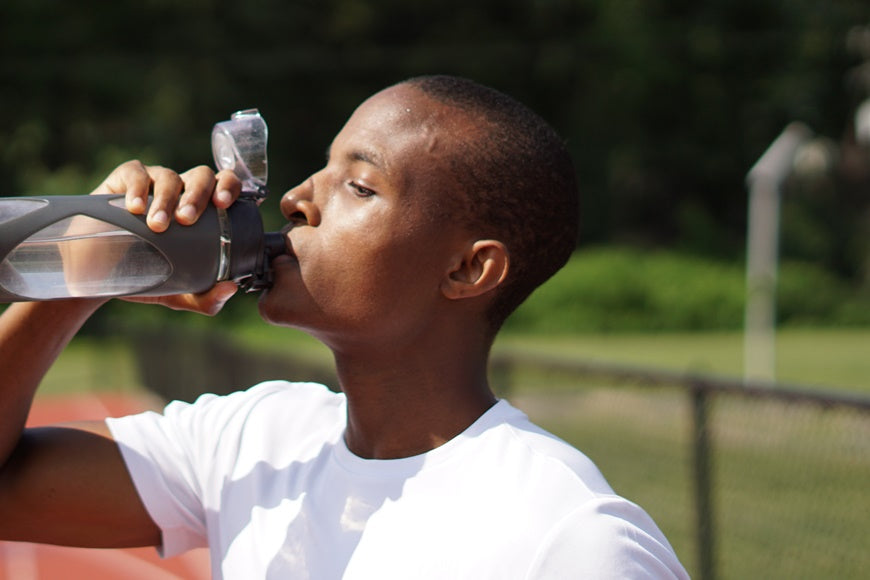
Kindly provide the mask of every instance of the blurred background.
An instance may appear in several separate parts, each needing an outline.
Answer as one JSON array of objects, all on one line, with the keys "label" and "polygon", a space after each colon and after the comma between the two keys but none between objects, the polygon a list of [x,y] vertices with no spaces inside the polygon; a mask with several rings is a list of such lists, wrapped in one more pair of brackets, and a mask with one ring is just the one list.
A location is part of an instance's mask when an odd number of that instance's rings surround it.
[{"label": "blurred background", "polygon": [[[540,113],[563,135],[575,161],[582,192],[582,237],[573,261],[510,319],[494,352],[497,386],[539,421],[590,454],[618,490],[645,506],[661,524],[694,577],[857,577],[870,566],[870,503],[864,490],[870,471],[867,401],[870,384],[870,131],[866,125],[870,100],[870,5],[864,0],[474,0],[294,0],[181,0],[99,1],[5,0],[0,7],[0,195],[86,194],[117,164],[131,157],[181,170],[211,161],[210,128],[237,109],[258,107],[268,123],[271,197],[262,207],[269,226],[279,225],[279,195],[322,166],[325,149],[355,107],[371,93],[409,76],[442,73],[466,76],[513,95]],[[45,393],[147,389],[165,398],[194,398],[198,392],[232,390],[275,375],[331,381],[329,355],[302,336],[266,327],[256,319],[255,296],[240,296],[214,321],[114,302],[91,321],[46,380]],[[773,386],[727,381],[744,373],[748,202],[747,174],[788,125],[797,122],[807,131],[781,174],[775,309],[776,336]],[[776,389],[784,397],[748,396],[754,386]],[[166,365],[142,364],[142,356],[165,359]]]},{"label": "blurred background", "polygon": [[[240,108],[259,107],[270,126],[270,184],[276,198],[322,165],[323,151],[357,104],[384,86],[416,74],[449,73],[470,77],[510,93],[544,115],[565,138],[576,162],[583,193],[582,246],[669,252],[724,264],[739,264],[745,257],[747,206],[746,173],[787,124],[798,120],[810,128],[813,138],[785,189],[780,253],[785,265],[779,322],[869,323],[866,295],[870,280],[870,151],[857,142],[854,121],[859,106],[870,97],[870,7],[862,0],[730,0],[726,2],[556,0],[446,1],[341,0],[224,2],[219,0],[78,2],[8,0],[0,7],[1,169],[4,195],[86,193],[120,161],[134,157],[180,169],[211,162],[210,126]],[[676,315],[666,304],[657,320],[653,311],[601,320],[600,304],[558,319],[570,327],[590,330],[736,328],[742,324],[740,282],[737,296],[708,314]],[[603,292],[653,293],[596,275]],[[264,209],[277,220],[277,199]],[[812,293],[796,289],[810,283]]]}]

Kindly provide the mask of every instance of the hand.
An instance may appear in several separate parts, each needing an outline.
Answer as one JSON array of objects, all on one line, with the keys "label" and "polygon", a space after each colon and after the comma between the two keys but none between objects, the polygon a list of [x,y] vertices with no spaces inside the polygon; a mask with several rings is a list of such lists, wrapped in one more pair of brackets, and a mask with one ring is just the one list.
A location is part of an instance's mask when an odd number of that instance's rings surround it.
[{"label": "hand", "polygon": [[[216,174],[206,166],[197,167],[179,175],[170,169],[144,165],[138,161],[129,161],[116,168],[92,194],[124,194],[126,207],[131,213],[143,214],[147,211],[146,223],[154,232],[163,232],[169,227],[171,214],[180,225],[190,225],[196,222],[210,202],[219,208],[228,208],[241,194],[241,182],[232,171],[225,170]],[[238,288],[233,282],[223,282],[203,293],[153,297],[127,297],[123,299],[132,302],[161,304],[175,310],[187,310],[210,315],[215,315]],[[148,195],[154,197],[148,205]]]},{"label": "hand", "polygon": [[212,316],[216,315],[224,305],[238,290],[236,283],[231,281],[224,281],[218,283],[210,289],[200,294],[186,294],[163,296],[121,297],[124,301],[148,304],[159,304],[174,310],[184,310]]},{"label": "hand", "polygon": [[[210,200],[217,208],[227,208],[237,199],[241,191],[241,183],[232,171],[225,170],[216,174],[207,166],[199,166],[180,175],[169,169],[156,166],[146,166],[138,161],[130,161],[118,166],[92,194],[124,194],[127,209],[133,214],[143,214],[147,211],[147,224],[154,232],[164,232],[170,225],[170,215],[174,214],[176,221],[183,225],[193,224],[201,216]],[[153,201],[148,205],[148,194],[153,195]]]}]

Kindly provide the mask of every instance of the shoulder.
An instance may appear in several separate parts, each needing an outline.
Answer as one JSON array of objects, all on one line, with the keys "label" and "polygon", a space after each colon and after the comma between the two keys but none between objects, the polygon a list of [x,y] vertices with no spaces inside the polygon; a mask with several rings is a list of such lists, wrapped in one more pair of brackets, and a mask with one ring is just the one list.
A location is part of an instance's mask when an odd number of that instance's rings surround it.
[{"label": "shoulder", "polygon": [[514,467],[525,481],[537,474],[547,486],[561,485],[577,494],[578,501],[602,494],[608,495],[613,493],[611,488],[595,464],[581,451],[553,434],[532,423],[524,413],[503,400],[498,403],[486,417],[489,424],[484,426],[486,439],[491,445],[498,446],[508,460],[503,464]]},{"label": "shoulder", "polygon": [[192,403],[175,401],[167,405],[163,416],[183,418],[187,416],[195,416],[204,421],[224,424],[234,417],[245,418],[249,413],[266,414],[281,414],[291,410],[296,414],[306,416],[312,413],[343,409],[344,397],[331,391],[324,385],[313,383],[297,383],[282,381],[268,381],[253,386],[246,390],[220,396],[212,394],[201,395]]},{"label": "shoulder", "polygon": [[[260,383],[252,386],[246,390],[236,392],[226,395],[205,394],[200,396],[190,405],[200,407],[206,407],[214,404],[230,407],[240,407],[259,404],[267,399],[271,401],[293,401],[297,404],[314,405],[321,405],[338,404],[343,400],[343,396],[332,391],[324,385],[317,383],[274,380]],[[185,406],[187,403],[176,401],[167,406],[180,405]]]},{"label": "shoulder", "polygon": [[237,452],[244,439],[252,444],[280,433],[286,437],[296,432],[304,433],[314,427],[322,429],[343,422],[345,401],[344,396],[333,392],[323,385],[312,383],[293,383],[282,381],[268,381],[245,390],[222,396],[204,394],[191,403],[180,401],[169,402],[162,414],[150,412],[106,421],[119,443],[155,446],[165,441],[168,446],[203,450],[211,448]]},{"label": "shoulder", "polygon": [[512,493],[519,494],[528,512],[524,517],[539,539],[530,578],[557,578],[568,569],[574,577],[616,578],[687,578],[686,574],[668,541],[650,516],[639,506],[615,493],[594,463],[581,451],[531,422],[526,415],[503,401],[495,410],[491,430],[500,448],[499,463],[510,466],[513,476],[503,478]]},{"label": "shoulder", "polygon": [[667,540],[647,513],[637,505],[619,496],[611,495],[585,502],[568,513],[552,527],[541,540],[529,578],[561,578],[569,569],[574,577],[614,578],[687,579],[688,575]]}]

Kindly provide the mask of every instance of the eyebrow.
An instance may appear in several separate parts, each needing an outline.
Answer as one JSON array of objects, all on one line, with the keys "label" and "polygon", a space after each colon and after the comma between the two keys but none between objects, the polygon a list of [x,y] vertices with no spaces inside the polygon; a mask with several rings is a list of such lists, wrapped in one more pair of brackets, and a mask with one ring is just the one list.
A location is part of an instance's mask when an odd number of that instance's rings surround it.
[{"label": "eyebrow", "polygon": [[[363,149],[354,149],[347,154],[347,159],[353,162],[361,162],[369,164],[383,171],[386,171],[386,164],[380,154],[373,150]],[[325,156],[327,163],[331,157],[331,146],[326,149]]]},{"label": "eyebrow", "polygon": [[348,156],[350,160],[357,161],[369,164],[379,169],[383,170],[385,167],[382,157],[374,151],[366,150],[354,150]]}]

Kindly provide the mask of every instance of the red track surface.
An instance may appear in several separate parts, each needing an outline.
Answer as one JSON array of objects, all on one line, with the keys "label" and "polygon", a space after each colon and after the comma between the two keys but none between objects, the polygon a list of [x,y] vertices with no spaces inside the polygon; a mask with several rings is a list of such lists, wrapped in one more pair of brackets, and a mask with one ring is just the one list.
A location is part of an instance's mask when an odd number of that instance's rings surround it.
[{"label": "red track surface", "polygon": [[[144,580],[164,580],[173,579],[194,580],[210,578],[210,569],[207,550],[197,550],[171,559],[161,560],[153,548],[118,550],[100,550],[71,548],[23,543],[0,542],[0,580],[101,580],[105,579]],[[73,420],[98,420],[110,416],[120,416],[160,407],[155,401],[145,396],[114,395],[87,395],[71,397],[48,397],[38,398],[30,414],[28,425],[35,426]]]}]

